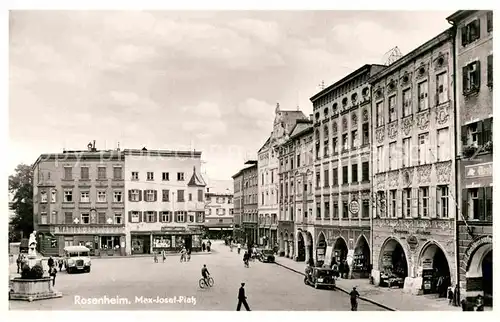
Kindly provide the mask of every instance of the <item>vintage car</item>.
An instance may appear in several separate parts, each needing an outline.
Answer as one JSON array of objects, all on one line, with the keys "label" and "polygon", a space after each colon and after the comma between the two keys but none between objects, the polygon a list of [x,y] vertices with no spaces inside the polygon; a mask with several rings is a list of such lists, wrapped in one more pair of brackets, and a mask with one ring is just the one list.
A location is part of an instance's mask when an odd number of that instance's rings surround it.
[{"label": "vintage car", "polygon": [[336,283],[335,284],[334,270],[329,268],[315,267],[311,269],[311,273],[304,277],[304,284],[313,286],[316,288],[321,287],[325,287],[335,289]]},{"label": "vintage car", "polygon": [[91,260],[89,255],[90,251],[87,247],[83,246],[68,246],[64,248],[64,265],[68,273],[72,273],[78,271],[90,272],[91,268]]},{"label": "vintage car", "polygon": [[270,249],[262,249],[258,254],[258,259],[262,262],[274,263],[275,260],[274,251]]}]

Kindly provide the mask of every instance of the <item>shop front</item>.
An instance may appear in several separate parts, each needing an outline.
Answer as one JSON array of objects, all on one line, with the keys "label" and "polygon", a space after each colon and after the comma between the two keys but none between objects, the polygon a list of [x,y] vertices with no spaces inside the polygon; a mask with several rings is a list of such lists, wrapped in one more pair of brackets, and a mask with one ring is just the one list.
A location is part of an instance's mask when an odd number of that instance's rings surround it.
[{"label": "shop front", "polygon": [[315,266],[321,266],[325,263],[326,257],[327,244],[325,235],[321,232],[320,232],[317,238],[316,249],[316,261]]},{"label": "shop front", "polygon": [[294,226],[293,222],[289,221],[279,221],[278,227],[279,239],[279,256],[293,257],[293,253],[294,245],[293,246],[294,238]]},{"label": "shop front", "polygon": [[132,255],[143,254],[151,254],[151,234],[148,232],[131,232],[131,247]]},{"label": "shop front", "polygon": [[368,242],[365,236],[361,235],[358,240],[355,247],[354,252],[354,256],[352,266],[352,278],[369,278],[370,270],[371,272],[370,250]]},{"label": "shop front", "polygon": [[189,225],[187,226],[169,226],[161,227],[162,230],[145,232],[131,232],[132,250],[132,254],[144,254],[159,253],[163,251],[170,252],[178,252],[184,247],[193,251],[197,251],[201,250],[201,237],[203,233],[203,227],[198,225]]}]

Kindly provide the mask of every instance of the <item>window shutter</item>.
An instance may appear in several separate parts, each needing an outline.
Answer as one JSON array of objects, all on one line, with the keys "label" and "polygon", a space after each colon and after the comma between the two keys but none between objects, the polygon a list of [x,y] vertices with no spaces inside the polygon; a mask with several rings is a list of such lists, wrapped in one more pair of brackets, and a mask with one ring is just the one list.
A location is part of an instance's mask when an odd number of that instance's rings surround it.
[{"label": "window shutter", "polygon": [[491,187],[485,187],[485,199],[486,205],[485,216],[485,220],[488,221],[492,221],[492,215],[493,211],[492,206],[492,192],[493,188]]},{"label": "window shutter", "polygon": [[412,204],[413,202],[412,209],[412,214],[413,218],[418,218],[419,216],[420,211],[419,202],[419,193],[418,188],[416,188],[411,190],[412,196]]},{"label": "window shutter", "polygon": [[174,214],[172,215],[173,219],[173,222],[178,222],[177,219],[177,211],[175,211],[171,214]]},{"label": "window shutter", "polygon": [[142,192],[143,196],[143,200],[147,202],[148,202],[147,197],[147,192],[146,194],[147,190],[143,190]]},{"label": "window shutter", "polygon": [[479,88],[481,83],[480,79],[481,73],[481,65],[479,60],[477,60],[476,63],[476,65],[477,63],[475,72],[476,76],[476,80],[477,80],[476,86]]},{"label": "window shutter", "polygon": [[484,220],[485,218],[485,188],[483,187],[479,188],[478,189],[479,209],[479,214],[475,217],[478,218],[480,219],[478,220]]},{"label": "window shutter", "polygon": [[132,201],[132,190],[128,190],[128,197],[129,201]]},{"label": "window shutter", "polygon": [[462,75],[463,83],[462,92],[467,92],[469,90],[468,83],[468,66],[464,66],[462,69]]},{"label": "window shutter", "polygon": [[465,26],[461,28],[461,38],[462,46],[466,46],[467,44],[467,26]]},{"label": "window shutter", "polygon": [[443,85],[442,83],[443,89],[443,95],[442,93],[443,101],[445,102],[449,100],[448,93],[448,73],[444,73],[443,76]]},{"label": "window shutter", "polygon": [[140,201],[144,200],[142,198],[142,191],[140,190],[138,190],[138,194],[139,200]]},{"label": "window shutter", "polygon": [[[403,200],[404,196],[403,191],[399,191],[399,189],[396,193],[396,204],[397,218],[403,218],[403,214],[404,210],[403,203],[398,203],[397,200]],[[398,204],[402,206],[400,208],[398,205]]]},{"label": "window shutter", "polygon": [[487,58],[487,79],[488,85],[493,84],[493,55],[489,55]]},{"label": "window shutter", "polygon": [[[437,203],[435,200],[436,198],[436,194],[431,194],[432,188],[429,187],[428,190],[428,214],[430,218],[435,218],[437,217],[437,213],[436,209],[431,209],[433,208],[432,205],[435,204],[437,205]],[[436,186],[436,192],[438,188]]]},{"label": "window shutter", "polygon": [[173,212],[168,211],[169,216],[168,221],[168,222],[172,222],[175,220],[173,219],[174,215]]},{"label": "window shutter", "polygon": [[469,210],[468,203],[468,189],[462,189],[462,205],[461,210],[462,216],[457,219],[459,220],[468,220],[468,208]]},{"label": "window shutter", "polygon": [[157,190],[154,190],[154,200],[156,203],[157,199]]},{"label": "window shutter", "polygon": [[440,213],[441,201],[441,195],[442,191],[440,187],[436,187],[436,212],[434,217],[441,218],[443,214]]},{"label": "window shutter", "polygon": [[139,214],[139,222],[144,222],[145,220],[145,212],[140,211],[138,212]]},{"label": "window shutter", "polygon": [[158,211],[154,211],[154,222],[158,222]]},{"label": "window shutter", "polygon": [[477,121],[477,126],[478,146],[480,147],[486,142],[483,142],[484,131],[483,128],[483,121],[479,121],[478,123]]},{"label": "window shutter", "polygon": [[466,126],[462,126],[461,129],[461,137],[462,147],[463,147],[467,146],[468,142],[468,127]]},{"label": "window shutter", "polygon": [[128,212],[129,222],[132,222],[132,211],[130,211]]},{"label": "window shutter", "polygon": [[479,39],[481,34],[480,31],[480,20],[478,19],[474,21],[474,25],[476,32],[476,36],[474,40],[477,39]]},{"label": "window shutter", "polygon": [[490,141],[492,140],[492,118],[487,119],[483,120],[483,144],[485,144]]}]

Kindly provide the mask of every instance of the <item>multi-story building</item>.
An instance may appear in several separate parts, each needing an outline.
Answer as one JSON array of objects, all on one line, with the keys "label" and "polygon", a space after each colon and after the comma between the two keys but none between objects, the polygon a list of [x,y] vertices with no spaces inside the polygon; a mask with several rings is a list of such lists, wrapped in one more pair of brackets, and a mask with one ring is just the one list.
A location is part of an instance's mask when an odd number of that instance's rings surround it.
[{"label": "multi-story building", "polygon": [[460,209],[457,218],[458,251],[457,256],[461,296],[471,299],[480,294],[484,296],[486,305],[492,305],[493,279],[492,261],[493,255],[493,216],[493,179],[492,175],[493,161],[492,137],[493,115],[493,11],[462,10],[456,12],[447,19],[454,25],[455,35],[455,84],[456,118],[457,180],[457,198]]},{"label": "multi-story building", "polygon": [[311,97],[314,114],[314,153],[315,193],[314,242],[315,257],[317,262],[329,265],[347,262],[352,272],[359,276],[368,277],[370,265],[370,250],[372,245],[370,196],[371,192],[370,174],[371,120],[371,87],[367,80],[386,66],[367,64]]},{"label": "multi-story building", "polygon": [[238,173],[232,176],[233,182],[233,239],[242,241],[244,238],[244,234],[242,226],[243,197],[243,172],[240,170]]},{"label": "multi-story building", "polygon": [[201,166],[201,152],[193,151],[182,151],[148,150],[144,148],[140,150],[124,150],[127,199],[125,200],[127,243],[127,254],[138,254],[178,250],[184,246],[188,249],[198,250],[201,246],[201,237],[205,220],[205,199],[204,195],[205,183],[199,171]]},{"label": "multi-story building", "polygon": [[410,291],[417,293],[435,293],[438,279],[442,276],[446,285],[456,282],[455,232],[454,228],[455,212],[454,204],[455,188],[454,106],[453,99],[453,46],[451,30],[446,30],[398,60],[370,79],[372,85],[373,159],[373,188],[376,202],[373,223],[373,268],[372,275],[376,284],[384,283],[392,276]]},{"label": "multi-story building", "polygon": [[300,111],[281,110],[278,103],[275,110],[275,118],[272,131],[265,143],[258,152],[258,170],[259,176],[258,193],[259,203],[258,207],[259,217],[259,243],[267,246],[274,247],[278,241],[278,236],[277,232],[278,226],[278,215],[279,211],[278,202],[278,148],[287,138],[295,124],[296,120],[302,119],[306,119],[305,115]]},{"label": "multi-story building", "polygon": [[284,231],[280,233],[280,249],[284,256],[290,257],[297,261],[308,261],[312,256],[312,238],[309,238],[313,232],[313,208],[314,204],[313,191],[313,144],[312,133],[313,131],[312,120],[308,120],[298,119],[290,134],[289,139],[280,146],[279,153],[280,184],[283,189],[280,195],[280,209],[282,209],[280,220],[280,226]]},{"label": "multi-story building", "polygon": [[257,174],[258,168],[256,160],[249,160],[245,162],[246,167],[242,169],[236,174],[232,176],[235,184],[235,195],[234,216],[241,223],[240,227],[235,233],[235,238],[249,244],[253,244],[257,242],[258,238],[257,214],[258,212],[257,208],[258,200],[257,194],[258,192],[258,183]]},{"label": "multi-story building", "polygon": [[42,154],[33,165],[33,212],[34,228],[37,232],[39,252],[44,255],[63,256],[64,246],[83,245],[89,248],[92,255],[125,255],[125,249],[127,245],[125,236],[124,187],[124,154],[118,150],[114,151],[98,151],[93,143],[88,144],[88,151],[66,151],[54,154]]},{"label": "multi-story building", "polygon": [[209,180],[205,192],[205,230],[207,238],[214,239],[222,239],[233,235],[233,188],[232,186],[233,182],[229,180]]}]

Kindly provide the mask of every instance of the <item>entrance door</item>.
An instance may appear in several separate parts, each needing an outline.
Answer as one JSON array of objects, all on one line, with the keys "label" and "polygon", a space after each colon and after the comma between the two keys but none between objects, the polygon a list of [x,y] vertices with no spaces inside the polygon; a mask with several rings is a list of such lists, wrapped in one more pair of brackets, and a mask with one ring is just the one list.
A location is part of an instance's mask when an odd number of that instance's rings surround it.
[{"label": "entrance door", "polygon": [[487,255],[484,258],[482,264],[483,287],[484,295],[484,299],[485,305],[492,306],[493,286],[493,267],[492,251],[489,251]]},{"label": "entrance door", "polygon": [[184,239],[184,244],[186,248],[187,249],[192,249],[192,237],[191,235],[187,235]]},{"label": "entrance door", "polygon": [[151,243],[150,236],[143,236],[143,253],[146,254],[150,254],[151,250]]}]

